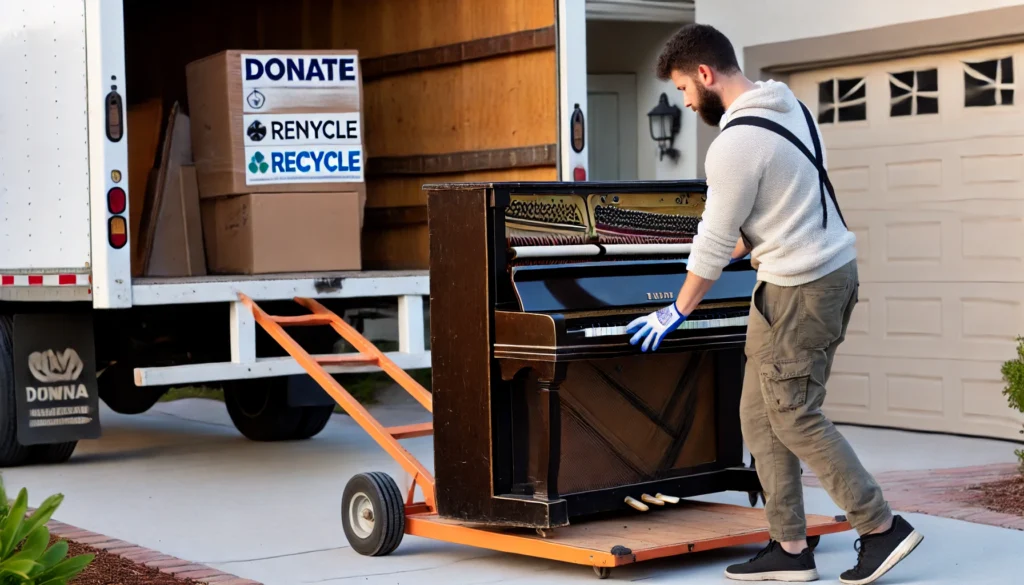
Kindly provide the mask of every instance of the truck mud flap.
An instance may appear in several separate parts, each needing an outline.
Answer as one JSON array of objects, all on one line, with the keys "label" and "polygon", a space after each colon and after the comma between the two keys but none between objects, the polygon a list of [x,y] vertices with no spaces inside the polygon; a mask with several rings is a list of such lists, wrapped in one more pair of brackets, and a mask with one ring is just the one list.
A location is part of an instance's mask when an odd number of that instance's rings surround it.
[{"label": "truck mud flap", "polygon": [[19,314],[14,317],[14,332],[13,365],[17,412],[18,442],[24,445],[57,443],[97,438],[101,435],[92,315],[88,314]]}]

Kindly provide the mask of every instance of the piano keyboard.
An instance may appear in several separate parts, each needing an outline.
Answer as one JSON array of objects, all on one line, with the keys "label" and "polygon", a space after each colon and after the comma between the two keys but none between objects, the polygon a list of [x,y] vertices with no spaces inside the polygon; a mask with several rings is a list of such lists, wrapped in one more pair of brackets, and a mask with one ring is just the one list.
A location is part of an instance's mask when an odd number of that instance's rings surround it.
[{"label": "piano keyboard", "polygon": [[[678,328],[678,330],[695,330],[727,327],[746,326],[748,323],[748,315],[741,316],[714,318],[701,318],[684,321]],[[627,324],[615,326],[599,326],[583,328],[573,331],[573,333],[583,333],[585,337],[600,337],[627,334]]]}]

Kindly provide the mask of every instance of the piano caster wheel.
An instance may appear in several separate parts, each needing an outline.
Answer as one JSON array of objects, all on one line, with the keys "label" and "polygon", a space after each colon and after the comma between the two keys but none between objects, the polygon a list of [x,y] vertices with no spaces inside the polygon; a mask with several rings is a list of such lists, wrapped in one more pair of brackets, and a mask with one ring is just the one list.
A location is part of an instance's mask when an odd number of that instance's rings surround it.
[{"label": "piano caster wheel", "polygon": [[536,532],[541,538],[545,538],[546,539],[550,537],[553,531],[540,528],[536,528]]},{"label": "piano caster wheel", "polygon": [[611,567],[596,567],[596,566],[592,568],[599,579],[606,579],[610,576],[611,572]]},{"label": "piano caster wheel", "polygon": [[388,555],[396,549],[402,540],[405,530],[405,519],[404,500],[396,483],[389,475],[377,472],[354,475],[347,484],[342,497],[341,514],[344,533],[354,551],[366,556],[381,556]]},{"label": "piano caster wheel", "polygon": [[816,535],[814,536],[808,536],[806,539],[808,543],[808,547],[813,551],[816,548],[820,541],[820,535]]}]

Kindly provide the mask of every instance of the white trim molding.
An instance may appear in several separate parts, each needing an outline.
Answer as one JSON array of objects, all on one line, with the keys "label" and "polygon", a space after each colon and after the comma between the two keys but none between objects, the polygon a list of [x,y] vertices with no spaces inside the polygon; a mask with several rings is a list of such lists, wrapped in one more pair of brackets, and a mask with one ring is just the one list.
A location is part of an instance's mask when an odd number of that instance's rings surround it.
[{"label": "white trim molding", "polygon": [[[259,358],[249,363],[224,362],[192,364],[173,366],[136,368],[134,372],[135,384],[140,387],[163,386],[176,386],[237,380],[309,374],[292,356]],[[385,352],[386,356],[403,370],[426,369],[431,367],[431,351],[415,353],[398,352]],[[381,371],[378,365],[324,365],[324,370],[331,374],[371,373]],[[355,356],[360,354],[352,351],[349,355]]]},{"label": "white trim molding", "polygon": [[693,22],[695,17],[695,2],[691,0],[586,0],[587,20],[602,20],[685,23]]}]

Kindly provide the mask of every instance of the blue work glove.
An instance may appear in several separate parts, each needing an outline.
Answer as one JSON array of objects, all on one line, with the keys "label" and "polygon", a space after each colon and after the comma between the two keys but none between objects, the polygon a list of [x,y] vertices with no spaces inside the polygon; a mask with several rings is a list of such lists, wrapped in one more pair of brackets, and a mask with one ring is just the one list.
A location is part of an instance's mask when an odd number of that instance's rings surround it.
[{"label": "blue work glove", "polygon": [[634,346],[643,339],[642,351],[656,351],[666,335],[678,328],[681,323],[685,320],[686,316],[681,314],[676,307],[675,303],[642,317],[633,320],[627,327],[627,333],[635,333],[629,342]]}]

